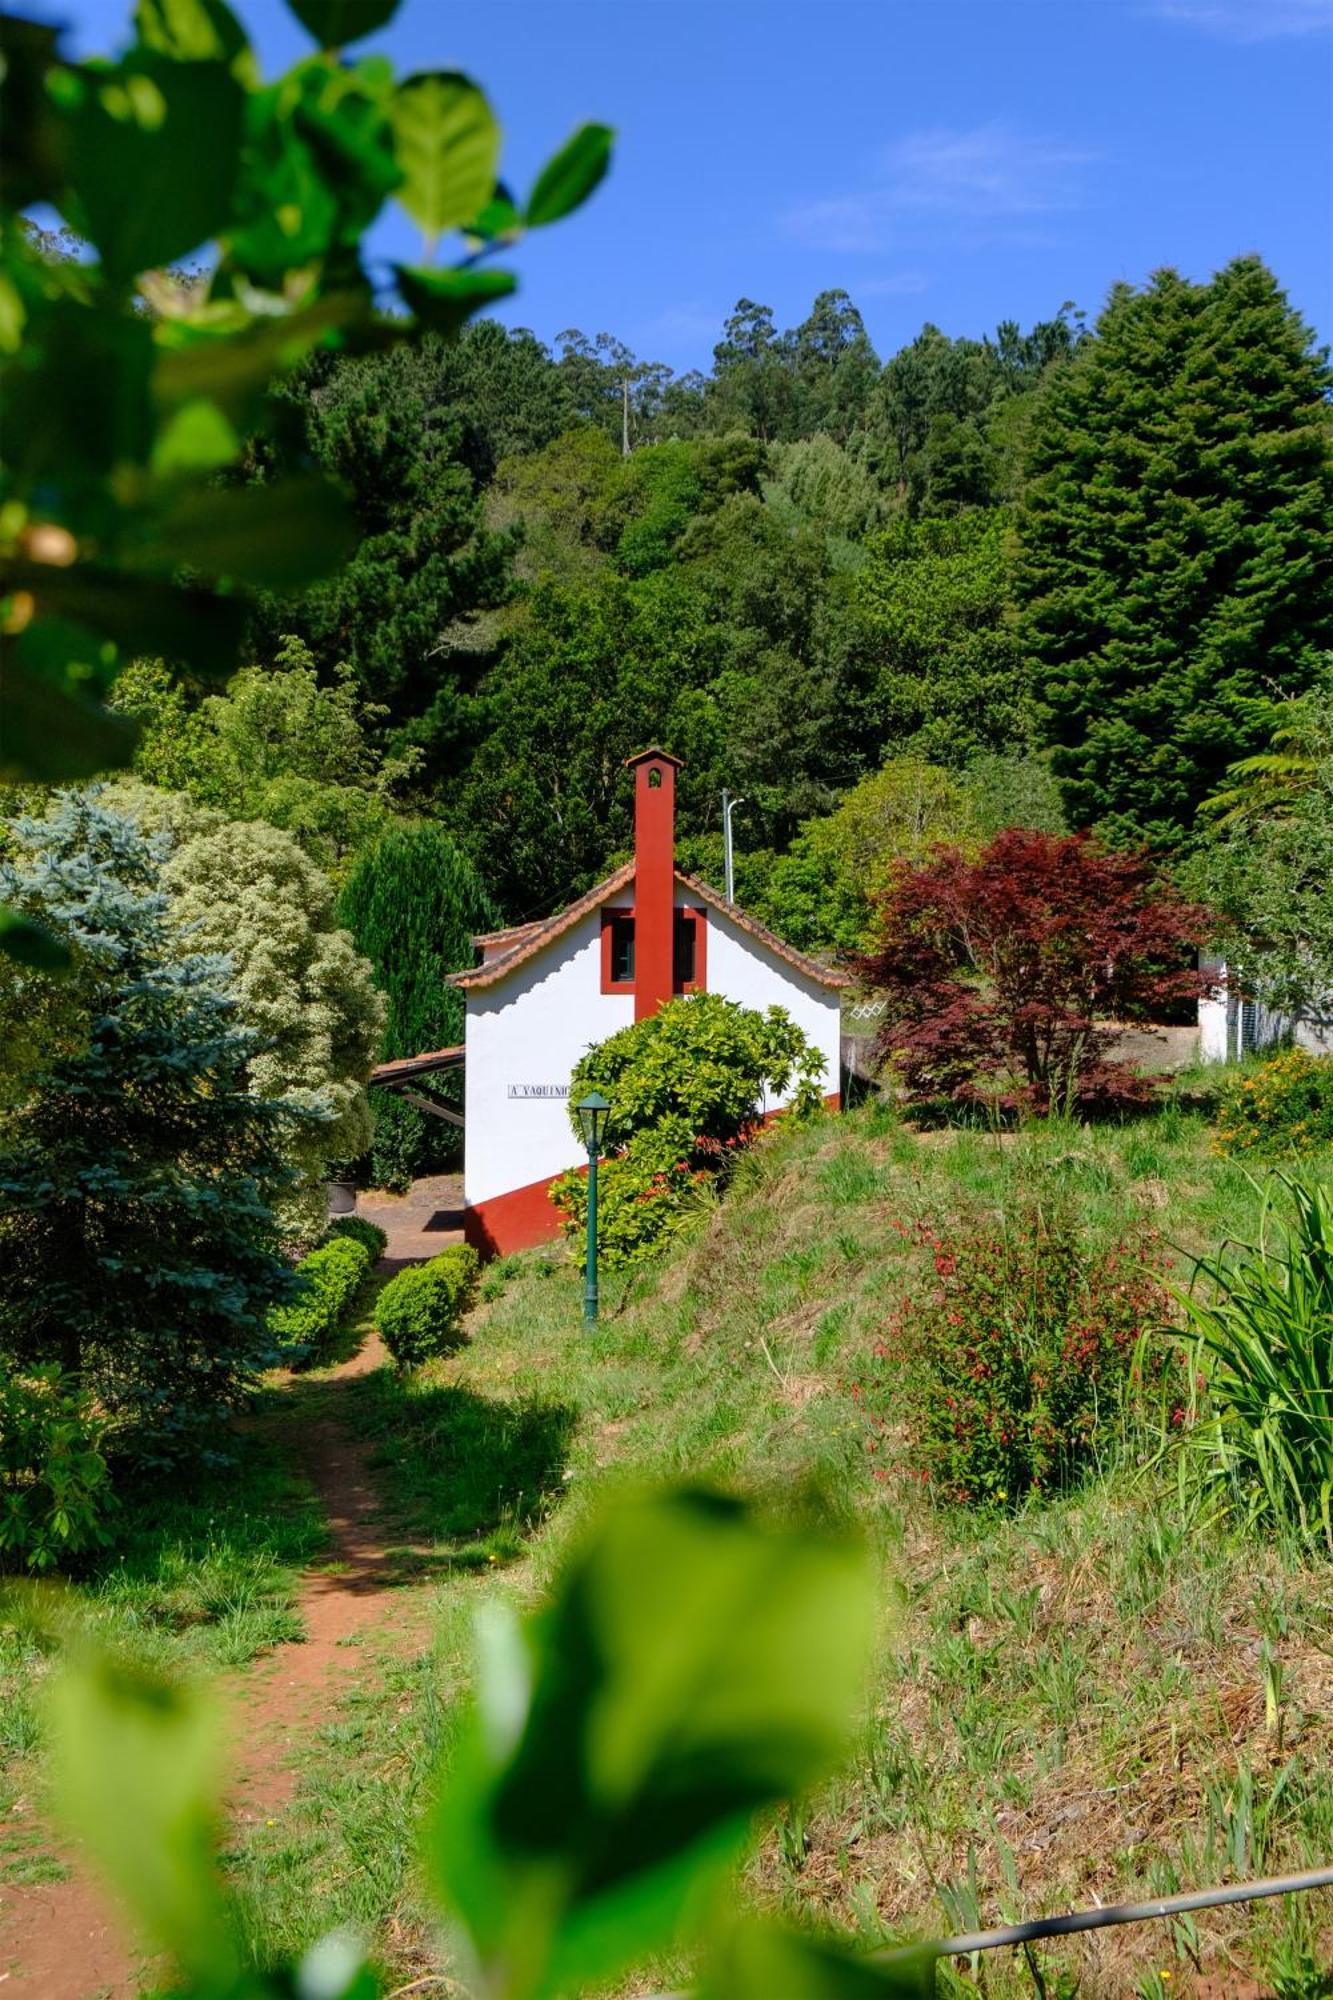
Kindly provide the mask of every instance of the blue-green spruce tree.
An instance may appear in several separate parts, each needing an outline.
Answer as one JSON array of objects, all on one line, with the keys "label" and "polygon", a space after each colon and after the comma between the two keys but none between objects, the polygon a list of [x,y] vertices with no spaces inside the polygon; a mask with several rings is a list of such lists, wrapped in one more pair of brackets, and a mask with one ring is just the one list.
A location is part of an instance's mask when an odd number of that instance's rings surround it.
[{"label": "blue-green spruce tree", "polygon": [[9,828],[10,859],[0,871],[0,893],[68,940],[86,1006],[87,1036],[50,1054],[8,1114],[0,1147],[0,1366],[58,1362],[81,1379],[116,1420],[127,1448],[157,1459],[198,1447],[198,1432],[235,1402],[271,1357],[265,1312],[288,1287],[271,1204],[290,1178],[284,1160],[293,1110],[250,1094],[247,1075],[259,1038],[238,1024],[225,957],[184,952],[170,927],[160,876],[168,845],[102,804],[95,792],[63,794],[46,820],[20,819]]}]

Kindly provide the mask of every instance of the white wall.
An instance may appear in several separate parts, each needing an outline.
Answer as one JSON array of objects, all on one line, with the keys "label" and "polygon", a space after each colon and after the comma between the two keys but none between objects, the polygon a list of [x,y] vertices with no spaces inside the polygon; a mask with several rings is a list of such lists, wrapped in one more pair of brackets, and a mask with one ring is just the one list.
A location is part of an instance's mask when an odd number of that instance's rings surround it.
[{"label": "white wall", "polygon": [[[595,910],[568,933],[496,985],[467,993],[465,1089],[465,1200],[470,1206],[548,1178],[582,1162],[585,1153],[569,1125],[566,1098],[527,1098],[509,1093],[527,1086],[567,1088],[573,1068],[587,1048],[634,1020],[634,996],[601,993],[601,918]],[[780,1003],[825,1056],[824,1094],[839,1088],[840,996],[766,953],[752,938],[709,906],[705,906],[707,988],[745,1006],[762,1009]],[[677,904],[698,908],[686,891],[677,889]],[[770,1094],[761,1109],[776,1109],[786,1100]]]},{"label": "white wall", "polygon": [[593,911],[572,930],[498,984],[467,993],[465,1088],[465,1202],[473,1205],[548,1178],[582,1162],[586,1156],[569,1123],[566,1098],[511,1097],[511,1087],[554,1086],[566,1091],[575,1065],[588,1046],[634,1021],[634,996],[601,994],[601,913]]},{"label": "white wall", "polygon": [[[763,1011],[772,1005],[783,1005],[810,1041],[822,1052],[825,1062],[822,1090],[825,1097],[839,1090],[841,1035],[841,990],[826,987],[771,955],[743,930],[710,906],[705,906],[707,936],[707,989],[745,1006]],[[787,1097],[770,1092],[762,1108],[766,1111],[785,1105]],[[687,894],[678,894],[677,901],[689,905]]]},{"label": "white wall", "polygon": [[1227,984],[1225,965],[1220,961],[1208,961],[1205,968],[1218,983],[1217,996],[1199,1001],[1200,1053],[1203,1062],[1227,1061],[1248,1052],[1269,1049],[1289,1042],[1317,1056],[1333,1056],[1333,1009],[1309,1008],[1295,1016],[1278,1013],[1259,1003],[1243,1009],[1236,991]]}]

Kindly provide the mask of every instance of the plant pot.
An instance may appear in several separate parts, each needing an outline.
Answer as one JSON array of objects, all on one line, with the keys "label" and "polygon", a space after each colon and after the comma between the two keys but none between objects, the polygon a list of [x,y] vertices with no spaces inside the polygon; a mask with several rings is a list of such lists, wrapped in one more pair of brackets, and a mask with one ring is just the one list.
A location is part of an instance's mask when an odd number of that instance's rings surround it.
[{"label": "plant pot", "polygon": [[357,1188],[354,1181],[330,1180],[326,1185],[328,1213],[333,1216],[355,1213],[357,1197]]}]

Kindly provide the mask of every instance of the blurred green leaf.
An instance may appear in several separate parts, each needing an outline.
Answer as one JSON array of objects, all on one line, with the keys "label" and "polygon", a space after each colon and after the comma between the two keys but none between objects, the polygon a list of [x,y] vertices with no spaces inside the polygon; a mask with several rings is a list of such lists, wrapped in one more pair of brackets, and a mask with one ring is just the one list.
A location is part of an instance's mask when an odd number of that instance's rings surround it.
[{"label": "blurred green leaf", "polygon": [[323,475],[312,473],[262,487],[203,487],[185,493],[159,520],[155,553],[168,561],[181,560],[210,575],[231,577],[246,583],[282,590],[295,589],[333,573],[348,558],[357,543],[357,529],[350,509],[340,490]]},{"label": "blurred green leaf", "polygon": [[392,99],[391,111],[397,159],[404,178],[397,199],[431,239],[447,230],[465,225],[484,208],[494,192],[501,132],[484,94],[471,80],[456,71],[415,74],[401,85]]},{"label": "blurred green leaf", "polygon": [[243,163],[227,245],[231,259],[260,285],[281,293],[287,273],[320,262],[339,249],[353,257],[361,235],[398,179],[386,92],[378,64],[341,65],[313,56],[271,87],[248,95]]},{"label": "blurred green leaf", "polygon": [[14,909],[0,905],[0,953],[32,969],[55,975],[68,969],[72,963],[72,955],[67,944],[43,926]]},{"label": "blurred green leaf", "polygon": [[708,1958],[696,1990],[696,2000],[789,2000],[932,2000],[936,1989],[934,1955],[926,1948],[917,1963],[890,1968],[847,1952],[828,1942],[756,1924],[739,1925]]},{"label": "blurred green leaf", "polygon": [[139,40],[143,46],[178,61],[221,61],[248,87],[259,82],[259,68],[243,28],[224,0],[138,0],[134,18]]},{"label": "blurred green leaf", "polygon": [[107,492],[107,477],[118,467],[143,465],[153,445],[153,416],[149,388],[153,357],[152,328],[146,319],[128,312],[96,311],[69,298],[36,301],[28,319],[21,356],[6,376],[3,424],[9,491],[25,498],[38,488],[76,533],[82,528],[82,508],[91,509],[89,526],[96,528],[115,513],[114,497]]},{"label": "blurred green leaf", "polygon": [[172,261],[201,246],[227,224],[236,180],[246,93],[235,77],[217,61],[181,62],[141,48],[116,67],[68,72],[70,101],[67,110],[69,197],[59,203],[71,224],[97,246],[108,274],[120,280]]},{"label": "blurred green leaf", "polygon": [[220,1773],[219,1736],[213,1711],[201,1695],[140,1666],[97,1655],[79,1657],[59,1675],[50,1695],[52,1750],[57,1796],[68,1823],[80,1835],[152,1944],[170,1953],[182,1972],[205,1987],[222,1987],[234,1977],[235,1959],[213,1861]]},{"label": "blurred green leaf", "polygon": [[0,564],[0,593],[19,591],[32,594],[38,611],[86,627],[88,631],[110,639],[127,657],[158,655],[207,676],[228,673],[237,663],[245,616],[244,601],[206,588],[181,586],[79,563],[68,568],[11,560]]},{"label": "blurred green leaf", "polygon": [[476,1718],[428,1826],[427,1866],[466,1924],[483,1963],[509,1968],[508,1992],[534,1997],[605,1976],[666,1946],[708,1882],[720,1880],[743,1850],[755,1811],[803,1791],[828,1773],[844,1751],[861,1697],[871,1629],[871,1592],[865,1556],[855,1543],[827,1529],[767,1523],[739,1501],[699,1489],[621,1501],[605,1515],[522,1646],[493,1647]]},{"label": "blurred green leaf", "polygon": [[522,221],[509,190],[502,184],[497,184],[492,196],[483,209],[467,223],[465,234],[478,242],[491,242],[503,237],[513,236],[521,232]]},{"label": "blurred green leaf", "polygon": [[128,765],[140,731],[132,718],[108,711],[78,686],[81,678],[90,672],[98,650],[96,639],[61,620],[37,620],[15,641],[5,643],[3,716],[0,720],[0,778],[11,781],[29,778],[57,783]]},{"label": "blurred green leaf", "polygon": [[531,193],[524,218],[529,227],[541,227],[557,221],[582,204],[596,188],[609,168],[614,131],[605,125],[589,123],[579,128],[568,142],[542,169]]},{"label": "blurred green leaf", "polygon": [[[356,334],[362,343],[373,328],[370,296],[354,290],[331,293],[289,314],[267,314],[250,320],[239,308],[206,321],[169,323],[156,328],[157,356],[152,375],[152,397],[165,410],[200,399],[213,402],[237,430],[244,429],[258,415],[271,380],[299,364],[315,347]],[[391,337],[386,327],[380,338]]]},{"label": "blurred green leaf", "polygon": [[291,11],[323,49],[342,48],[387,25],[397,11],[400,0],[287,0]]},{"label": "blurred green leaf", "polygon": [[151,461],[153,470],[159,474],[206,473],[230,464],[238,455],[241,445],[240,436],[215,402],[207,398],[198,398],[183,405],[168,416],[156,438]]},{"label": "blurred green leaf", "polygon": [[46,74],[58,60],[58,28],[10,14],[0,14],[0,180],[8,207],[18,211],[39,200],[55,200],[64,181],[64,132],[46,89]]},{"label": "blurred green leaf", "polygon": [[397,288],[405,304],[427,328],[452,336],[473,312],[515,291],[517,281],[512,273],[491,268],[445,269],[393,266]]}]

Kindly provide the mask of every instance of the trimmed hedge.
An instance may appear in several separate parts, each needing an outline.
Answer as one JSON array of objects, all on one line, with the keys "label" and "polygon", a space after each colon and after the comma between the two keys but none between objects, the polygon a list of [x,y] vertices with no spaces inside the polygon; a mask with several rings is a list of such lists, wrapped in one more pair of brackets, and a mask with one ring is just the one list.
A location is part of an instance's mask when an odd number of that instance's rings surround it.
[{"label": "trimmed hedge", "polygon": [[407,1267],[393,1278],[378,1297],[375,1321],[385,1344],[399,1368],[412,1367],[438,1355],[451,1353],[465,1343],[462,1321],[475,1296],[480,1268],[477,1254],[469,1245],[455,1245],[424,1264]]},{"label": "trimmed hedge", "polygon": [[376,1262],[386,1253],[388,1242],[387,1234],[380,1226],[359,1215],[350,1214],[336,1217],[328,1224],[320,1243],[320,1248],[339,1238],[345,1238],[362,1244],[368,1252],[372,1263]]},{"label": "trimmed hedge", "polygon": [[310,1252],[295,1268],[299,1291],[292,1300],[269,1310],[268,1327],[286,1359],[297,1365],[318,1361],[333,1343],[343,1317],[356,1298],[373,1259],[366,1244],[343,1233]]}]

